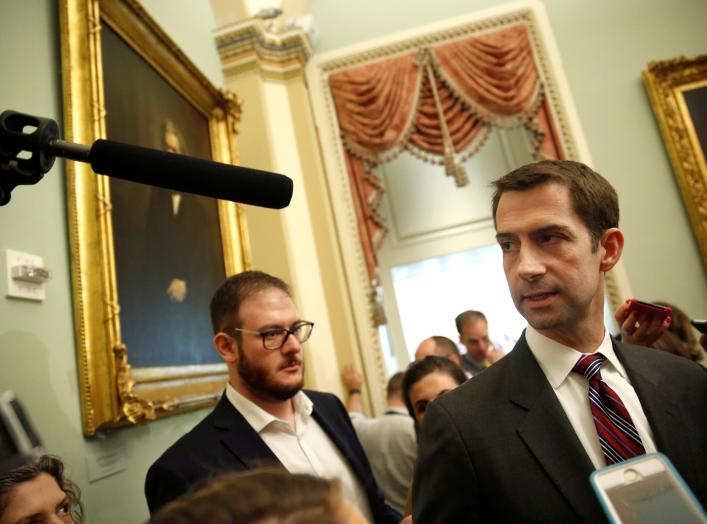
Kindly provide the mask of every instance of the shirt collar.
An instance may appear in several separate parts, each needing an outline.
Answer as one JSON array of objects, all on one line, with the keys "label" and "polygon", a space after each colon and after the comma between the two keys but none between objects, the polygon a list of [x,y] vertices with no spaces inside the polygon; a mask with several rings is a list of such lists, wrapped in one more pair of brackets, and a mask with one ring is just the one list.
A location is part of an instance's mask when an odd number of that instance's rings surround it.
[{"label": "shirt collar", "polygon": [[[528,324],[525,332],[526,340],[530,349],[554,390],[559,387],[569,374],[579,358],[581,354],[572,348],[555,341],[541,334]],[[616,354],[608,331],[605,326],[603,339],[594,352],[601,352],[622,377],[626,378],[625,371]]]},{"label": "shirt collar", "polygon": [[[256,432],[260,433],[265,428],[273,422],[288,423],[272,415],[250,400],[237,391],[229,382],[226,388],[226,395],[231,404],[236,408]],[[313,409],[313,404],[303,391],[300,391],[291,399],[295,410],[295,415],[305,419],[311,416]]]}]

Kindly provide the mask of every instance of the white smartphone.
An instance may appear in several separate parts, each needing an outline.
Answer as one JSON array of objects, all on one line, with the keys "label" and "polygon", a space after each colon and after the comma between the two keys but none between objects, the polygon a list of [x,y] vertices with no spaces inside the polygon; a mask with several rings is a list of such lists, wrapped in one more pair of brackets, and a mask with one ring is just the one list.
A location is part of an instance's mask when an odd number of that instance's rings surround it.
[{"label": "white smartphone", "polygon": [[647,524],[672,522],[688,524],[707,524],[707,517],[699,502],[666,456],[660,453],[651,453],[594,471],[590,477],[591,484],[611,522],[617,524]]}]

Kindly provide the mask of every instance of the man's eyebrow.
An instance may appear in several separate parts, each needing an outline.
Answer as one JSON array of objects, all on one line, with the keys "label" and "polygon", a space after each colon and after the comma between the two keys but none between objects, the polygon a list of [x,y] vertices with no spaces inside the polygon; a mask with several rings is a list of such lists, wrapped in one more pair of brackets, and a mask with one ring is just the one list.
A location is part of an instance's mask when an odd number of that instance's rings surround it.
[{"label": "man's eyebrow", "polygon": [[[558,232],[573,236],[572,232],[570,228],[564,225],[560,224],[552,224],[545,226],[531,232],[531,235],[540,235],[549,233]],[[518,237],[518,235],[514,233],[501,231],[496,233],[496,239],[497,241],[510,239],[514,239]]]},{"label": "man's eyebrow", "polygon": [[499,241],[503,239],[517,238],[517,235],[509,232],[497,232],[495,236],[496,240]]},{"label": "man's eyebrow", "polygon": [[[288,328],[281,324],[275,323],[271,324],[267,324],[258,329],[258,331],[267,331],[273,329],[288,329]],[[304,321],[300,320],[302,319],[298,319],[289,326],[289,328],[291,328]]]},{"label": "man's eyebrow", "polygon": [[573,235],[570,229],[566,226],[558,224],[552,224],[539,229],[533,233],[536,234],[541,234],[539,235],[550,233],[563,233],[569,235]]}]

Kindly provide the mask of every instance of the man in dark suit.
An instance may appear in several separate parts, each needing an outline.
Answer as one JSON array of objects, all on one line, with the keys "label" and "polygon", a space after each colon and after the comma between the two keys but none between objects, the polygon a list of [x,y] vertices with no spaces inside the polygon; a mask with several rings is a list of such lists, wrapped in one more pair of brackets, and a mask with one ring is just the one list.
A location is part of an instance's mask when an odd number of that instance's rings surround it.
[{"label": "man in dark suit", "polygon": [[399,522],[400,515],[385,504],[345,408],[334,395],[302,390],[304,377],[302,344],[309,338],[313,325],[299,317],[286,284],[278,278],[257,271],[248,271],[231,277],[218,289],[211,302],[211,317],[215,334],[213,342],[217,351],[228,366],[229,380],[225,393],[214,410],[194,428],[175,443],[150,467],[146,478],[145,491],[150,512],[221,473],[276,465],[293,472],[339,479],[343,495],[370,520],[379,523]]},{"label": "man in dark suit", "polygon": [[[624,238],[618,227],[618,198],[609,183],[585,165],[569,161],[544,161],[522,167],[495,181],[493,214],[508,284],[515,306],[530,324],[511,353],[482,374],[429,405],[420,444],[413,494],[415,524],[462,522],[603,522],[607,521],[588,481],[594,469],[646,452],[659,451],[667,455],[703,504],[707,503],[707,375],[703,368],[685,359],[612,340],[603,324],[604,276],[619,260]],[[601,419],[607,410],[621,414],[621,421]],[[613,394],[616,405],[608,409],[607,390]]]}]

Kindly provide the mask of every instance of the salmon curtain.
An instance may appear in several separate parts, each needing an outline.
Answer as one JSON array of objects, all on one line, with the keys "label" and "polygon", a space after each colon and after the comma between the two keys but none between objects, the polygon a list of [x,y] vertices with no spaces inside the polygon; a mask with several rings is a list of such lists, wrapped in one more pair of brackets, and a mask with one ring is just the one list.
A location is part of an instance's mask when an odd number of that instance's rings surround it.
[{"label": "salmon curtain", "polygon": [[340,129],[366,264],[372,281],[376,278],[377,254],[389,229],[378,209],[385,188],[376,171],[376,167],[407,151],[427,162],[443,165],[446,174],[453,177],[458,186],[467,185],[468,178],[462,164],[481,148],[494,128],[523,127],[528,131],[536,158],[562,158],[562,152],[537,70],[526,26],[517,25],[482,35],[424,48],[400,56],[335,73],[328,78]]}]

